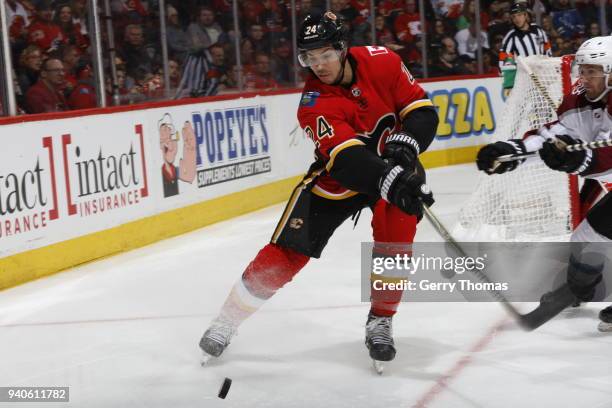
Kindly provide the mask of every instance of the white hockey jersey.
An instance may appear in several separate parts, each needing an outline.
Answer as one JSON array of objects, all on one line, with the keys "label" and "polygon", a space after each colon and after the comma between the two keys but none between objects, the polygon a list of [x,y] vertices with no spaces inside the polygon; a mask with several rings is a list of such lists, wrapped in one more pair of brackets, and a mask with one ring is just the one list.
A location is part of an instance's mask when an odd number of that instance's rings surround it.
[{"label": "white hockey jersey", "polygon": [[[612,91],[598,102],[590,102],[586,97],[585,90],[580,84],[576,84],[569,95],[565,96],[557,111],[558,120],[548,124],[537,130],[528,132],[525,136],[524,141],[527,151],[536,151],[540,149],[545,141],[555,136],[564,134],[585,142],[606,139],[612,139]],[[612,185],[612,169],[608,169],[601,172],[584,176],[595,179],[608,186]],[[590,150],[586,154],[593,154]]]}]

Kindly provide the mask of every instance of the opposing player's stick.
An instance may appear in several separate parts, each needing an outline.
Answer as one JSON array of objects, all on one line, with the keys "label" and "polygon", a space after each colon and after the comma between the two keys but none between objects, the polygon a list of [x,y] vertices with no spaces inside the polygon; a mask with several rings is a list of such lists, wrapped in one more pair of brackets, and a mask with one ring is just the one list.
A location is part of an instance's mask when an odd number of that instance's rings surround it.
[{"label": "opposing player's stick", "polygon": [[542,84],[537,76],[529,66],[529,65],[525,63],[522,57],[518,57],[517,64],[521,66],[523,70],[527,73],[540,92],[544,97],[552,109],[557,110],[557,104],[553,100],[550,95],[547,88]]},{"label": "opposing player's stick", "polygon": [[[521,314],[507,299],[502,293],[494,289],[487,290],[515,320],[521,328],[527,331],[531,331],[545,323],[574,302],[575,298],[567,286],[568,285],[564,285],[550,294],[546,301],[541,303],[537,308],[526,314]],[[465,258],[467,254],[438,219],[427,205],[423,203],[423,210],[426,217],[442,238],[452,246],[459,255]],[[482,283],[492,283],[488,276],[481,271],[472,268],[470,272],[478,278]],[[493,287],[493,285],[485,285],[485,287]]]},{"label": "opposing player's stick", "polygon": [[[605,140],[601,140],[584,143],[570,145],[566,145],[565,148],[566,151],[571,152],[589,150],[593,150],[604,147],[608,147],[612,146],[612,139]],[[538,151],[521,154],[514,154],[504,155],[497,158],[496,161],[500,163],[507,162],[522,160],[527,158],[536,156],[538,154]]]}]

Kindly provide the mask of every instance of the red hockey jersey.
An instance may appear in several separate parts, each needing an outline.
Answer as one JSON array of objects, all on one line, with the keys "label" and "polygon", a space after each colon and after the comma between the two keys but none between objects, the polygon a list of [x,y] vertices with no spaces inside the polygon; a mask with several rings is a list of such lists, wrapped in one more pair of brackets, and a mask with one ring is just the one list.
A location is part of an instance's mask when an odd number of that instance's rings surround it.
[{"label": "red hockey jersey", "polygon": [[[387,136],[400,128],[402,119],[410,112],[420,107],[433,106],[433,104],[402,62],[399,56],[385,47],[367,46],[350,48],[348,58],[353,68],[355,77],[350,87],[326,85],[313,75],[306,81],[298,111],[298,120],[304,131],[316,146],[316,155],[324,162],[326,171],[330,170],[336,156],[342,149],[359,144],[364,145],[380,156]],[[343,187],[339,183],[324,172],[318,179],[312,191],[316,194],[331,199],[343,199],[358,194]]]}]

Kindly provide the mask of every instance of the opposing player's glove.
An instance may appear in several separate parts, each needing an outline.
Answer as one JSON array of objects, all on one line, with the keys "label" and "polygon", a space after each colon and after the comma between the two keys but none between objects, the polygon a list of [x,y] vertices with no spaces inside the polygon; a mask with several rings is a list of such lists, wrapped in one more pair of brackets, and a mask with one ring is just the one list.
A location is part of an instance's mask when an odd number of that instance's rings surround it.
[{"label": "opposing player's glove", "polygon": [[398,132],[390,135],[386,140],[382,155],[382,158],[387,160],[391,159],[395,163],[401,166],[405,169],[414,169],[416,164],[417,158],[420,152],[420,149],[417,141],[408,134],[403,132]]},{"label": "opposing player's glove", "polygon": [[425,183],[423,177],[415,171],[410,170],[406,170],[401,166],[390,166],[386,173],[381,177],[380,188],[381,197],[388,202],[396,206],[407,213],[421,218],[423,210],[422,204],[430,206],[434,203],[433,195]]},{"label": "opposing player's glove", "polygon": [[579,174],[587,170],[592,160],[592,150],[586,150],[570,152],[564,149],[568,145],[580,144],[582,142],[567,135],[557,135],[555,140],[545,142],[539,152],[540,157],[548,167],[554,170]]},{"label": "opposing player's glove", "polygon": [[519,139],[511,139],[504,142],[502,141],[489,144],[480,149],[478,153],[476,162],[478,169],[490,174],[501,174],[515,169],[523,160],[505,162],[501,163],[495,160],[501,156],[513,154],[526,154],[526,149],[524,143]]}]

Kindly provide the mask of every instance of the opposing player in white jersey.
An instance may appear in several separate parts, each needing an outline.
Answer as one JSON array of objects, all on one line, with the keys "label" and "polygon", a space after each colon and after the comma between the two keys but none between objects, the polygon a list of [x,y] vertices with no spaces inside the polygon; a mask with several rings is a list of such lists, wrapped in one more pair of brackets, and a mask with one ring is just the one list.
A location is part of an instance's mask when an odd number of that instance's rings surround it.
[{"label": "opposing player in white jersey", "polygon": [[[612,36],[588,39],[577,51],[575,61],[578,65],[580,78],[569,95],[565,96],[557,111],[558,120],[526,134],[523,138],[489,144],[480,150],[477,157],[477,167],[488,174],[499,174],[516,169],[521,161],[499,163],[496,159],[503,155],[538,151],[545,164],[552,169],[582,176],[585,181],[580,193],[582,221],[572,234],[571,242],[612,244],[612,191],[608,191],[612,185],[612,146],[597,149],[568,152],[564,146],[612,138]],[[568,287],[580,302],[592,300],[596,286],[601,280],[602,269],[611,264],[584,265],[573,253],[568,268]],[[612,305],[600,312],[600,331],[612,331]],[[597,251],[610,250],[612,246],[600,244]]]}]

